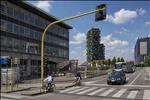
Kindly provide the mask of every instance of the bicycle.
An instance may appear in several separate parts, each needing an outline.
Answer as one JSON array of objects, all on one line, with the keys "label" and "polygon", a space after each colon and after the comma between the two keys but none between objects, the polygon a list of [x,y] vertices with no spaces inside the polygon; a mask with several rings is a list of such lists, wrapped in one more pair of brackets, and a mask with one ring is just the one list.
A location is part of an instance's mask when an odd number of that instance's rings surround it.
[{"label": "bicycle", "polygon": [[44,87],[45,88],[45,92],[54,92],[56,90],[56,86],[53,82],[51,83],[46,83]]},{"label": "bicycle", "polygon": [[75,81],[75,86],[81,86],[81,81],[80,77],[77,77]]}]

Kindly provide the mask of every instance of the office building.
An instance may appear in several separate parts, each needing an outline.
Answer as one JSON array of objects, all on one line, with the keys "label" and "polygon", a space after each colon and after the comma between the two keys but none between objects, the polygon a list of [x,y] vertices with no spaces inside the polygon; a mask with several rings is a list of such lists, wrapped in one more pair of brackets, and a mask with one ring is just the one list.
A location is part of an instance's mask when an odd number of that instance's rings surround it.
[{"label": "office building", "polygon": [[[22,77],[26,78],[29,77],[36,77],[41,74],[40,73],[40,65],[41,39],[41,35],[45,28],[50,22],[57,21],[58,19],[53,16],[50,15],[38,8],[24,1],[8,0],[10,1],[4,0],[0,2],[0,17],[1,15],[0,23],[1,21],[0,30],[0,35],[1,45],[0,43],[1,49],[1,56],[7,56],[20,59],[19,60],[19,66]],[[56,65],[57,63],[62,62],[66,60],[69,60],[69,31],[72,27],[64,23],[60,23],[58,24],[53,26],[49,28],[45,36],[45,58],[48,58],[50,62],[48,69],[52,71],[54,70],[56,71],[57,70]]]}]

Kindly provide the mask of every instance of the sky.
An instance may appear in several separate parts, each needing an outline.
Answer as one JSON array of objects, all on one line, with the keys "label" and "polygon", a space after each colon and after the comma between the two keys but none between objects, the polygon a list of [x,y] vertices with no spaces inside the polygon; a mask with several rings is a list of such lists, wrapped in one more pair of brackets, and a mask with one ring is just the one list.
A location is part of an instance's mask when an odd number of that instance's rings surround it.
[{"label": "sky", "polygon": [[86,59],[86,35],[88,31],[89,30],[94,27],[99,28],[101,31],[101,35],[100,33],[101,39],[100,43],[104,43],[105,47],[105,55],[106,59],[108,58],[119,57],[123,57],[126,61],[134,60],[134,48],[137,38],[150,36],[150,1],[27,1],[30,3],[46,12],[51,15],[55,16],[55,17],[60,19],[80,14],[93,10],[95,10],[96,6],[104,3],[107,4],[107,17],[105,20],[101,21],[95,22],[95,14],[93,14],[85,16],[75,19],[64,22],[73,27],[74,28],[69,31],[70,36],[69,43],[69,55],[70,59],[78,59],[80,64],[87,60]]}]

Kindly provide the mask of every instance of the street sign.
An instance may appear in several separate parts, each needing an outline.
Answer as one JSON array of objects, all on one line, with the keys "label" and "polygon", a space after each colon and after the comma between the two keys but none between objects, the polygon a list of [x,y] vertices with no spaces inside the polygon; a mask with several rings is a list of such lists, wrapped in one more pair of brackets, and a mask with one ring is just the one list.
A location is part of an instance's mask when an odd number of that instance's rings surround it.
[{"label": "street sign", "polygon": [[95,21],[100,21],[106,19],[106,4],[100,4],[102,5],[98,5],[96,8],[96,10],[101,9],[103,9],[97,12],[96,13],[95,17]]},{"label": "street sign", "polygon": [[0,64],[8,64],[8,58],[1,58],[0,60]]}]

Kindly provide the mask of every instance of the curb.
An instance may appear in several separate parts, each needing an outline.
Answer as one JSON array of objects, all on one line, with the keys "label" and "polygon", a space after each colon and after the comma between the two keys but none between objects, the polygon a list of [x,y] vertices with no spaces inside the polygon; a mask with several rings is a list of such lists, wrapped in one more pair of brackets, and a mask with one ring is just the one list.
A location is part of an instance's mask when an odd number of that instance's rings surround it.
[{"label": "curb", "polygon": [[34,96],[38,95],[45,94],[45,91],[41,92],[33,93],[21,93],[21,95],[28,96]]},{"label": "curb", "polygon": [[11,91],[12,90],[5,91],[1,91],[1,93],[9,93],[21,91],[30,90],[32,88],[29,87],[27,88],[25,88],[13,90]]}]

